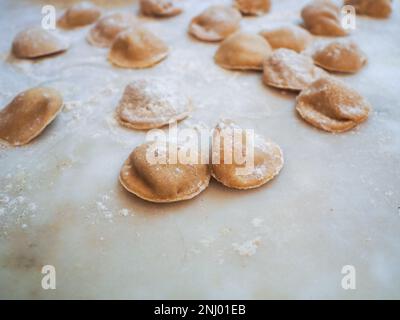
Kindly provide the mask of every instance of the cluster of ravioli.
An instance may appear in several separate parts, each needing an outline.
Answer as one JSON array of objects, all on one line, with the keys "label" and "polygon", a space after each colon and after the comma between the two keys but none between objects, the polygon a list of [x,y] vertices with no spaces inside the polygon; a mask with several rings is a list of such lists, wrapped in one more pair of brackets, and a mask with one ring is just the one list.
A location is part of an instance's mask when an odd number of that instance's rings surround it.
[{"label": "cluster of ravioli", "polygon": [[[356,73],[366,64],[367,58],[353,41],[334,40],[314,46],[310,53],[305,53],[313,41],[313,36],[343,37],[347,35],[340,22],[339,8],[329,0],[314,0],[301,10],[302,26],[290,25],[262,30],[257,35],[240,31],[242,16],[267,14],[271,7],[271,0],[233,0],[233,6],[213,5],[197,15],[190,21],[188,32],[196,39],[209,42],[220,42],[214,58],[217,64],[225,69],[262,71],[264,84],[271,87],[299,92],[296,101],[296,110],[305,121],[317,128],[334,133],[350,130],[368,118],[372,106],[359,94],[329,73]],[[244,174],[238,174],[238,168],[247,167],[247,163],[224,163],[225,148],[233,143],[233,135],[224,136],[224,141],[219,141],[221,131],[239,129],[238,125],[229,120],[218,122],[213,132],[210,155],[218,154],[221,162],[202,164],[195,155],[196,161],[183,163],[170,161],[165,145],[157,142],[145,143],[134,149],[122,166],[119,180],[128,191],[146,200],[154,202],[173,202],[192,198],[207,188],[211,177],[228,187],[238,189],[258,188],[278,175],[284,163],[282,150],[277,144],[258,135],[253,136],[254,162],[251,171]],[[94,24],[87,35],[87,41],[93,46],[109,48],[109,60],[116,66],[127,68],[145,68],[153,66],[167,57],[169,50],[165,43],[142,25],[129,13],[115,13],[102,16],[102,11],[92,3],[82,2],[66,10],[58,21],[58,27],[66,29]],[[190,97],[186,97],[170,82],[158,79],[136,80],[128,84],[116,108],[116,118],[121,125],[131,129],[144,130],[161,127],[186,118],[193,109]],[[18,94],[0,113],[0,139],[14,146],[25,145],[35,138],[52,122],[63,107],[62,95],[52,88],[36,87]],[[35,27],[19,32],[14,39],[11,50],[14,56],[21,59],[35,59],[61,53],[69,49],[69,42],[57,32]],[[170,17],[180,14],[183,9],[176,0],[140,0],[141,13],[152,17]],[[391,0],[345,0],[344,4],[353,5],[358,13],[380,18],[389,17],[391,10]],[[165,153],[166,162],[161,164],[149,163],[147,156],[149,149],[159,155]],[[242,154],[250,152],[243,147]],[[182,148],[170,144],[166,147]]]},{"label": "cluster of ravioli", "polygon": [[[304,7],[301,12],[303,20],[302,26],[292,25],[284,25],[280,27],[261,30],[257,35],[240,31],[240,12],[231,7],[215,6],[209,8],[192,20],[189,31],[197,38],[204,41],[221,41],[214,57],[216,63],[225,69],[240,70],[258,70],[263,72],[262,80],[265,85],[280,89],[300,92],[296,102],[296,109],[301,117],[308,123],[319,129],[334,133],[343,132],[351,129],[367,119],[371,108],[366,100],[361,97],[358,93],[333,77],[331,73],[357,73],[366,63],[368,59],[355,42],[343,40],[332,40],[328,42],[313,43],[313,36],[341,37],[347,35],[347,31],[342,27],[339,14],[341,9],[329,0],[314,0]],[[270,3],[259,1],[236,1],[236,7],[241,11],[246,13],[261,14],[258,10],[248,11],[250,4],[258,5],[265,4],[264,9],[268,11]],[[369,12],[364,9],[370,1],[352,1],[358,13],[366,14]],[[387,8],[387,2],[382,2],[381,7],[375,4],[375,10]]]},{"label": "cluster of ravioli", "polygon": [[[245,175],[241,175],[235,170],[249,166],[246,162],[238,162],[236,158],[229,162],[225,163],[225,149],[234,144],[234,129],[241,129],[229,119],[219,122],[213,132],[211,148],[207,153],[217,153],[220,160],[216,164],[202,163],[197,154],[191,156],[189,160],[185,159],[184,164],[178,156],[175,162],[171,162],[169,148],[181,149],[186,142],[176,145],[155,142],[142,144],[136,148],[125,162],[120,173],[120,182],[128,191],[146,200],[157,202],[172,202],[191,198],[203,191],[208,185],[211,176],[226,186],[237,189],[249,189],[258,187],[266,183],[277,175],[283,166],[283,157],[281,149],[273,142],[255,134],[254,141],[247,143],[243,142],[241,146],[243,154],[249,154],[248,146],[254,146],[254,163],[250,171]],[[167,79],[155,79],[139,80],[133,81],[127,85],[116,109],[116,117],[121,125],[134,129],[144,129],[159,128],[169,123],[181,120],[187,117],[192,108],[191,99],[185,96]],[[146,156],[149,150],[160,157],[165,153],[165,161],[160,164],[151,163]],[[217,141],[222,135],[221,130],[226,130],[223,141]],[[243,129],[243,139],[247,138]]]},{"label": "cluster of ravioli", "polygon": [[[284,162],[282,150],[277,144],[256,134],[249,139],[242,130],[242,140],[251,139],[248,143],[244,142],[240,145],[242,154],[249,154],[248,145],[253,148],[253,157],[240,162],[234,158],[226,162],[225,153],[230,151],[236,140],[235,129],[242,129],[231,120],[224,120],[219,122],[213,130],[212,141],[210,151],[214,159],[218,157],[219,161],[205,163],[201,161],[201,155],[192,149],[190,159],[172,158],[170,150],[173,148],[178,151],[183,148],[185,143],[175,144],[156,141],[152,142],[147,142],[135,148],[121,168],[119,180],[125,189],[143,199],[153,202],[174,202],[193,198],[208,187],[211,176],[227,187],[237,189],[253,189],[265,184],[279,174]],[[155,154],[164,160],[160,163],[154,163],[149,160],[149,154]],[[241,173],[240,169],[247,170],[245,174]],[[250,165],[247,161],[253,161]]]}]

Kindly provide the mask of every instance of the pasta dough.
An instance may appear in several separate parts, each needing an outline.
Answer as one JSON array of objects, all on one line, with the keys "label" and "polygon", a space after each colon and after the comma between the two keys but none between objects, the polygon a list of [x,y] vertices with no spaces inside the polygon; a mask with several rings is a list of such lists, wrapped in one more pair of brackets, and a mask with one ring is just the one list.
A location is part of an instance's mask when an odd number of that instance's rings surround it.
[{"label": "pasta dough", "polygon": [[[120,174],[119,180],[126,190],[147,201],[162,203],[173,202],[191,199],[206,189],[209,184],[210,178],[210,172],[208,164],[187,163],[183,164],[178,157],[178,161],[174,161],[169,155],[168,148],[178,148],[178,146],[168,143],[150,142],[141,145],[135,148],[123,165]],[[164,158],[165,160],[158,164],[148,160],[150,155],[156,154],[160,159]]]},{"label": "pasta dough", "polygon": [[272,53],[272,49],[266,40],[262,36],[239,32],[230,36],[222,42],[215,55],[215,59],[216,63],[223,67],[228,69],[249,70],[263,70],[263,61]]},{"label": "pasta dough", "polygon": [[313,55],[314,63],[318,65],[327,70],[331,71],[349,73],[355,73],[364,66],[367,60],[365,55],[354,42],[334,41],[316,49]]},{"label": "pasta dough", "polygon": [[63,103],[61,95],[55,89],[41,87],[37,87],[23,92],[17,95],[5,108],[0,111],[0,138],[13,146],[25,145],[40,134],[53,120],[62,109]]},{"label": "pasta dough", "polygon": [[333,3],[329,0],[315,0],[309,4],[302,9],[301,15],[303,19],[305,27],[314,35],[329,36],[343,36],[348,35],[346,31],[341,25],[339,14],[339,8]]},{"label": "pasta dough", "polygon": [[293,50],[297,52],[302,52],[312,41],[312,37],[308,31],[304,29],[294,25],[290,25],[288,26],[284,26],[277,28],[269,30],[264,30],[259,33],[269,42],[273,49],[281,48],[285,48]]},{"label": "pasta dough", "polygon": [[91,24],[98,20],[101,15],[101,11],[98,7],[93,4],[89,2],[81,2],[67,9],[58,22],[58,25],[64,28],[70,28],[79,27]]},{"label": "pasta dough", "polygon": [[243,13],[245,15],[261,15],[268,12],[270,9],[271,5],[271,1],[269,0],[235,0],[235,7],[239,9],[239,11]]},{"label": "pasta dough", "polygon": [[263,81],[266,85],[283,89],[296,90],[301,90],[314,81],[319,78],[327,74],[321,69],[315,66],[311,58],[305,55],[296,53],[295,51],[287,49],[277,49],[264,63]]},{"label": "pasta dough", "polygon": [[166,80],[161,80],[155,79],[147,80],[143,79],[134,81],[127,85],[117,108],[117,120],[124,126],[135,129],[147,129],[161,127],[169,123],[181,120],[188,116],[192,108],[190,99],[181,92],[170,82]]},{"label": "pasta dough", "polygon": [[[228,187],[238,189],[250,189],[259,187],[271,180],[278,175],[284,164],[282,149],[275,143],[255,134],[251,143],[254,155],[253,159],[245,158],[247,161],[238,161],[234,155],[226,161],[225,153],[232,151],[232,146],[236,146],[245,157],[251,153],[247,148],[246,143],[246,136],[244,131],[239,131],[239,140],[242,136],[242,142],[239,146],[233,130],[240,130],[242,129],[230,120],[224,120],[217,125],[214,131],[212,149],[213,158],[218,157],[220,161],[213,161],[212,168],[212,176],[218,181]],[[245,169],[247,165],[249,167],[241,173],[238,169]],[[247,162],[253,160],[252,164]]]},{"label": "pasta dough", "polygon": [[13,41],[12,46],[12,52],[16,58],[37,58],[51,55],[62,52],[67,50],[69,46],[68,42],[55,31],[48,31],[40,27],[32,27],[34,28],[29,28],[17,34]]},{"label": "pasta dough", "polygon": [[300,93],[296,101],[296,109],[303,119],[315,127],[330,132],[337,133],[347,131],[355,127],[367,119],[371,108],[368,102],[358,93],[341,82],[330,77],[322,78],[316,81]]},{"label": "pasta dough", "polygon": [[240,26],[241,15],[239,11],[232,7],[216,5],[208,8],[199,15],[193,18],[189,26],[189,33],[200,40],[207,41],[221,41],[231,34],[238,30]]},{"label": "pasta dough", "polygon": [[178,5],[176,0],[140,0],[140,6],[141,12],[145,15],[149,16],[168,17],[177,15],[182,12],[182,8]]},{"label": "pasta dough", "polygon": [[87,39],[89,43],[95,46],[100,47],[110,47],[114,40],[115,40],[119,33],[132,27],[135,27],[137,23],[134,16],[129,13],[113,13],[102,18],[93,26],[88,35]]},{"label": "pasta dough", "polygon": [[148,68],[158,63],[168,56],[169,50],[165,43],[151,32],[141,27],[138,27],[129,29],[119,34],[113,43],[109,55],[109,60],[114,64],[120,67],[129,68]]}]

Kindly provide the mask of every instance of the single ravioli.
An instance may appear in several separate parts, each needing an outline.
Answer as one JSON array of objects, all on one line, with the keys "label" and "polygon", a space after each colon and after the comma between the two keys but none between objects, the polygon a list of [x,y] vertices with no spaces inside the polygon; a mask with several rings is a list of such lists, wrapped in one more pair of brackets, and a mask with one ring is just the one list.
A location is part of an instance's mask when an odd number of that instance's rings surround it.
[{"label": "single ravioli", "polygon": [[222,42],[215,55],[215,62],[222,67],[227,69],[250,70],[262,70],[264,60],[273,52],[268,42],[260,35],[238,32],[227,38]]},{"label": "single ravioli", "polygon": [[235,0],[235,6],[239,11],[245,15],[261,15],[266,13],[270,10],[271,6],[271,1],[269,0]]},{"label": "single ravioli", "polygon": [[363,67],[367,61],[365,54],[360,50],[356,43],[349,41],[335,41],[319,47],[313,52],[314,63],[319,66],[327,70],[336,72],[351,73],[355,73]]},{"label": "single ravioli", "polygon": [[58,25],[63,28],[72,28],[84,26],[88,25],[93,23],[99,19],[101,15],[101,10],[96,6],[90,2],[85,1],[74,5],[67,9],[58,21]]},{"label": "single ravioli", "polygon": [[303,119],[315,127],[329,132],[336,133],[347,131],[355,127],[367,119],[371,109],[369,103],[358,93],[354,90],[348,87],[343,83],[330,77],[319,79],[302,91],[296,100],[296,109]]},{"label": "single ravioli", "polygon": [[129,13],[114,13],[106,16],[100,19],[91,29],[87,37],[88,42],[93,45],[99,47],[110,47],[111,45],[118,35],[121,32],[137,25],[137,20],[136,22],[135,16]]},{"label": "single ravioli", "polygon": [[148,68],[158,63],[168,56],[169,50],[166,44],[150,31],[142,27],[135,27],[122,32],[116,38],[112,45],[108,56],[110,61],[117,66],[127,68]]},{"label": "single ravioli", "polygon": [[183,11],[177,0],[140,0],[140,7],[142,14],[147,16],[164,17],[169,17],[174,16],[179,14]]},{"label": "single ravioli", "polygon": [[252,135],[247,135],[245,130],[243,130],[233,122],[229,120],[224,120],[217,125],[214,131],[212,141],[212,176],[218,181],[228,187],[238,189],[250,189],[259,187],[276,177],[283,167],[284,162],[282,150],[277,144],[256,134]]},{"label": "single ravioli", "polygon": [[63,101],[61,96],[55,89],[40,87],[30,89],[19,94],[3,109],[0,112],[0,139],[5,141],[9,144],[15,146],[23,145],[28,143],[40,134],[54,119],[61,110],[63,105]]},{"label": "single ravioli", "polygon": [[392,0],[345,0],[343,4],[353,6],[358,14],[370,16],[376,18],[385,18],[389,17],[392,11]]},{"label": "single ravioli", "polygon": [[314,35],[327,36],[346,36],[347,34],[346,30],[342,27],[339,14],[340,12],[339,8],[333,3],[329,0],[314,0],[309,4],[304,7],[301,12],[305,27]]},{"label": "single ravioli", "polygon": [[15,57],[20,58],[27,58],[29,59],[42,57],[51,55],[59,53],[67,50],[69,46],[68,42],[65,38],[61,36],[55,31],[49,31],[44,29],[40,27],[32,27],[18,33],[14,39],[12,45],[12,52]]},{"label": "single ravioli", "polygon": [[169,81],[165,79],[154,79],[146,80],[136,80],[127,85],[124,92],[121,100],[118,105],[116,115],[119,122],[124,126],[135,129],[148,129],[161,127],[167,124],[181,120],[187,117],[192,109],[191,100]]},{"label": "single ravioli", "polygon": [[169,150],[174,147],[174,151],[170,153],[179,152],[179,146],[166,142],[150,142],[141,145],[135,148],[123,165],[121,169],[119,178],[120,182],[126,190],[145,200],[152,202],[163,203],[174,202],[191,199],[200,193],[208,187],[210,179],[210,174],[209,165],[205,164],[200,164],[199,157],[194,153],[195,161],[181,162],[178,157],[175,159],[171,158]]},{"label": "single ravioli", "polygon": [[300,27],[293,25],[286,26],[282,26],[277,28],[266,30],[261,30],[260,35],[264,37],[274,49],[285,48],[293,50],[299,53],[306,49],[306,48],[312,41],[312,37],[310,33],[306,30]]},{"label": "single ravioli", "polygon": [[273,52],[271,56],[265,60],[264,64],[263,81],[266,85],[282,89],[295,90],[300,91],[317,79],[327,75],[323,70],[316,66],[314,64],[311,58],[305,55],[297,53],[294,50],[284,49],[279,49]]},{"label": "single ravioli", "polygon": [[221,41],[231,34],[238,30],[240,27],[241,14],[237,9],[227,6],[216,5],[208,8],[199,15],[193,18],[189,26],[189,33],[200,40],[207,41]]}]

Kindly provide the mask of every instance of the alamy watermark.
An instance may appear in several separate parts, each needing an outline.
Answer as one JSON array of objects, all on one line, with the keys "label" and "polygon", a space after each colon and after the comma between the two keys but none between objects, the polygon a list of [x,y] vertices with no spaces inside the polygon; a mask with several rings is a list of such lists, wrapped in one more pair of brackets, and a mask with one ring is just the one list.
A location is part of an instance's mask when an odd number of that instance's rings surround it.
[{"label": "alamy watermark", "polygon": [[354,266],[352,265],[346,265],[342,267],[341,273],[344,275],[341,281],[341,285],[344,290],[355,290],[356,288],[356,270]]},{"label": "alamy watermark", "polygon": [[254,157],[256,136],[253,129],[244,129],[234,126],[221,127],[211,130],[207,128],[188,128],[178,129],[176,123],[170,123],[167,132],[160,129],[149,130],[146,135],[146,142],[156,142],[150,145],[147,150],[146,157],[147,162],[152,165],[159,164],[175,164],[179,163],[184,164],[233,164],[237,165],[236,174],[241,175],[247,175],[251,173],[254,168]]},{"label": "alamy watermark", "polygon": [[54,266],[52,265],[45,265],[44,267],[43,265],[41,272],[44,276],[43,276],[41,281],[41,285],[44,290],[48,290],[50,289],[55,290],[56,288],[56,271]]},{"label": "alamy watermark", "polygon": [[356,11],[354,7],[350,5],[346,5],[341,8],[341,24],[344,30],[355,30],[356,28]]},{"label": "alamy watermark", "polygon": [[46,30],[55,30],[56,28],[56,8],[52,5],[46,5],[42,7],[41,12],[43,16],[41,20],[41,27]]}]

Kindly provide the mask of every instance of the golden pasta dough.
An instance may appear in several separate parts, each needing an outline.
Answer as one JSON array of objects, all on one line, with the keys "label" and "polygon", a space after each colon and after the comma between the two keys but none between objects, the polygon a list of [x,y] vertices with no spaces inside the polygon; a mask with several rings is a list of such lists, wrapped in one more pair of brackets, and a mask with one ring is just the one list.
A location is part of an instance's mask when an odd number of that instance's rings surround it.
[{"label": "golden pasta dough", "polygon": [[301,12],[305,27],[314,35],[329,36],[343,36],[347,35],[346,30],[342,27],[339,14],[340,12],[338,7],[333,3],[329,0],[314,0],[309,4],[304,7]]},{"label": "golden pasta dough", "polygon": [[23,92],[17,95],[5,108],[0,111],[0,139],[6,141],[9,145],[17,146],[26,144],[39,135],[53,120],[62,109],[63,103],[61,95],[55,89],[41,87],[37,87]]},{"label": "golden pasta dough", "polygon": [[169,81],[165,79],[156,79],[144,80],[136,80],[127,85],[124,92],[121,100],[118,105],[116,115],[119,122],[124,126],[135,129],[148,129],[161,127],[169,123],[181,120],[188,116],[192,108],[191,104],[191,100]]},{"label": "golden pasta dough", "polygon": [[284,26],[273,29],[260,31],[260,33],[269,43],[274,49],[285,48],[293,50],[300,53],[312,42],[312,37],[310,33],[306,30],[297,26],[293,25]]},{"label": "golden pasta dough", "polygon": [[[252,136],[247,137],[246,133],[237,125],[229,120],[223,120],[216,127],[213,134],[212,153],[213,162],[212,165],[212,176],[218,181],[228,187],[238,189],[250,189],[259,187],[271,180],[278,175],[284,164],[283,154],[281,148],[275,143],[256,134]],[[235,157],[235,152],[242,155],[243,159]],[[234,130],[238,130],[236,134]]]},{"label": "golden pasta dough", "polygon": [[121,32],[137,25],[134,15],[129,13],[113,13],[102,18],[95,24],[89,32],[87,39],[89,43],[95,46],[100,47],[110,47],[113,42],[120,32]]},{"label": "golden pasta dough", "polygon": [[189,33],[200,40],[207,41],[221,41],[231,34],[238,30],[240,27],[241,14],[237,9],[226,6],[216,5],[208,8],[199,15],[193,18],[189,26]]},{"label": "golden pasta dough", "polygon": [[392,0],[346,0],[343,2],[347,5],[352,5],[355,9],[358,14],[362,15],[366,15],[377,18],[385,18],[389,17],[392,11]]},{"label": "golden pasta dough", "polygon": [[369,103],[358,93],[341,82],[330,77],[326,77],[318,80],[313,83],[301,92],[296,101],[296,109],[303,119],[315,127],[330,132],[337,133],[347,131],[355,127],[367,119],[371,109]]},{"label": "golden pasta dough", "polygon": [[199,164],[198,156],[194,162],[182,163],[179,157],[176,159],[170,158],[170,147],[176,150],[180,147],[170,143],[154,142],[150,142],[141,145],[135,148],[123,165],[120,173],[119,180],[126,190],[147,201],[162,203],[174,202],[191,199],[206,189],[209,184],[210,178],[210,171],[208,164]]},{"label": "golden pasta dough", "polygon": [[67,50],[69,46],[67,40],[62,37],[55,31],[49,31],[44,29],[40,27],[33,27],[20,32],[16,36],[13,41],[12,46],[12,52],[15,57],[20,58],[28,58],[26,59],[37,58],[47,56],[59,53]]},{"label": "golden pasta dough", "polygon": [[261,15],[267,13],[270,9],[271,5],[271,1],[269,0],[235,0],[235,6],[239,11],[245,15]]},{"label": "golden pasta dough", "polygon": [[287,49],[279,49],[274,51],[270,57],[265,60],[264,65],[263,81],[266,85],[278,88],[292,90],[301,90],[317,79],[327,74],[324,71],[316,66],[314,64],[311,58],[305,55],[296,53],[295,51]]},{"label": "golden pasta dough", "polygon": [[109,55],[109,60],[114,64],[120,67],[129,68],[148,68],[158,63],[167,57],[169,50],[164,42],[151,32],[141,27],[138,27],[129,29],[119,34],[113,43]]},{"label": "golden pasta dough", "polygon": [[101,11],[98,7],[93,4],[85,1],[74,5],[66,10],[65,12],[58,21],[58,25],[64,28],[70,28],[79,27],[91,24],[98,20],[101,15]]},{"label": "golden pasta dough", "polygon": [[350,41],[342,42],[344,41],[334,41],[318,48],[314,51],[313,55],[314,63],[323,68],[330,71],[348,73],[355,73],[361,69],[365,64],[367,60],[365,55],[354,42]]},{"label": "golden pasta dough", "polygon": [[182,12],[182,7],[178,3],[178,1],[174,0],[140,0],[140,7],[142,14],[149,16],[164,17],[168,17],[177,15]]},{"label": "golden pasta dough", "polygon": [[217,64],[227,69],[250,70],[263,70],[263,62],[272,52],[271,47],[265,39],[259,35],[238,32],[225,39],[221,44],[215,55],[215,60]]}]

